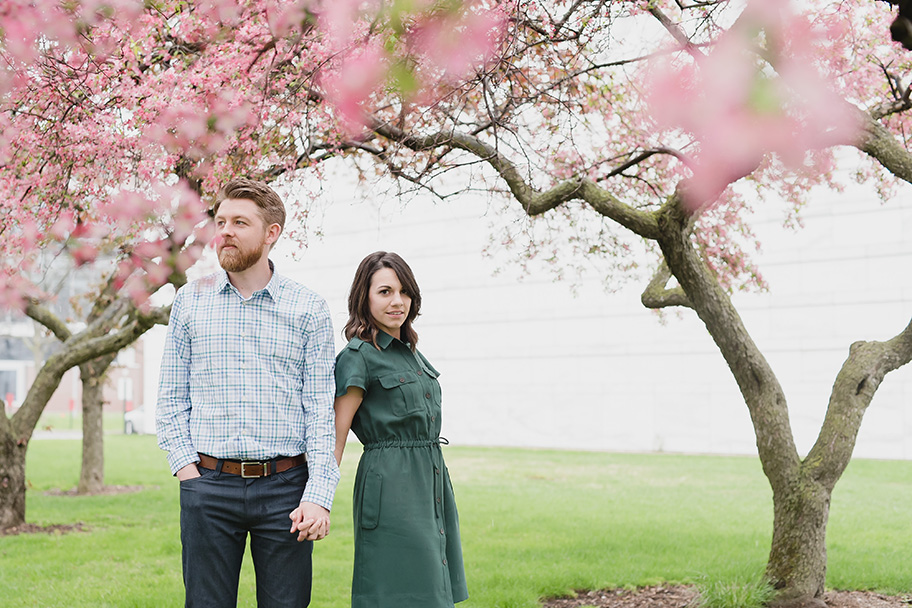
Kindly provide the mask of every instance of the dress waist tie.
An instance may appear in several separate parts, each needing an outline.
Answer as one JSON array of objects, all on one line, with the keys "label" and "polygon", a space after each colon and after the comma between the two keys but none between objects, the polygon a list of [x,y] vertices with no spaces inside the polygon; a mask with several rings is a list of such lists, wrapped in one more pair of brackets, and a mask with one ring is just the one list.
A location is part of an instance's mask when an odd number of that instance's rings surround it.
[{"label": "dress waist tie", "polygon": [[414,448],[429,447],[449,444],[448,439],[441,437],[428,440],[387,440],[367,443],[362,446],[364,451],[387,448]]}]

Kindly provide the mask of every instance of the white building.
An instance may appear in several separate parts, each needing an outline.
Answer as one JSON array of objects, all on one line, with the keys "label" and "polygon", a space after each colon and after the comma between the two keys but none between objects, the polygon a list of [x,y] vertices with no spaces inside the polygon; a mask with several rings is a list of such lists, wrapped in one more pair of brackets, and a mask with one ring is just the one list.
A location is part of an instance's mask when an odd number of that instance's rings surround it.
[{"label": "white building", "polygon": [[[416,200],[404,208],[392,198],[362,204],[338,187],[317,221],[312,212],[310,229],[324,233],[301,251],[285,236],[272,256],[280,271],[316,290],[329,300],[337,332],[345,323],[347,291],[359,260],[374,250],[397,251],[411,264],[422,290],[423,314],[416,326],[422,351],[440,371],[444,395],[444,433],[454,445],[491,445],[618,451],[662,451],[700,453],[756,454],[755,442],[747,410],[731,374],[704,327],[691,310],[668,314],[665,325],[639,302],[641,283],[607,294],[597,276],[582,277],[575,296],[567,283],[555,283],[543,268],[522,279],[513,267],[493,276],[506,262],[481,256],[490,234],[486,202],[465,197],[444,203]],[[843,195],[826,194],[805,209],[806,229],[793,233],[781,228],[781,211],[764,210],[755,228],[766,251],[757,258],[770,287],[769,294],[736,294],[735,301],[749,330],[779,376],[790,404],[792,426],[802,454],[811,447],[825,413],[831,386],[852,342],[860,340],[886,340],[900,332],[912,319],[912,199],[907,191],[885,206],[858,188]],[[912,365],[887,375],[864,419],[855,454],[860,457],[912,459]],[[154,402],[156,347],[164,334],[160,329],[147,338],[146,402]]]}]

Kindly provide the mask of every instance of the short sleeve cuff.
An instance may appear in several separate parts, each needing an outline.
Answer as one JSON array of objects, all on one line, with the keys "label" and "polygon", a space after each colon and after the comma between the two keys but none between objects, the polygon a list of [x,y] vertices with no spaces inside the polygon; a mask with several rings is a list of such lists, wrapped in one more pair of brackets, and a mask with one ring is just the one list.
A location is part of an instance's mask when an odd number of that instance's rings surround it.
[{"label": "short sleeve cuff", "polygon": [[347,347],[340,352],[337,358],[335,368],[336,398],[346,394],[349,387],[355,387],[366,390],[367,367],[360,353],[356,350]]},{"label": "short sleeve cuff", "polygon": [[366,383],[364,379],[355,377],[353,377],[342,383],[337,382],[336,389],[336,397],[340,397],[346,394],[350,387],[356,387],[366,391]]}]

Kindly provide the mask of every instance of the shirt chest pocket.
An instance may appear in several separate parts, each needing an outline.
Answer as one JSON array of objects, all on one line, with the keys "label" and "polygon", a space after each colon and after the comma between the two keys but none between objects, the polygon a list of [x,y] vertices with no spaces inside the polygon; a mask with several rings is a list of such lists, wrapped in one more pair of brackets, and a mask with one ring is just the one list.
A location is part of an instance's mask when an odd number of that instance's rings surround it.
[{"label": "shirt chest pocket", "polygon": [[384,390],[384,394],[394,415],[399,416],[404,416],[424,410],[422,399],[424,395],[418,375],[413,371],[401,371],[382,375],[377,379]]}]

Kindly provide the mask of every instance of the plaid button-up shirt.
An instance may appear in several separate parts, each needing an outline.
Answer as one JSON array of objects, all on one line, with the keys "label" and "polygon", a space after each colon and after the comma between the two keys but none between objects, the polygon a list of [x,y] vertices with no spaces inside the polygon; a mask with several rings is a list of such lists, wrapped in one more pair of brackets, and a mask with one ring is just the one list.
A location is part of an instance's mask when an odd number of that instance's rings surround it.
[{"label": "plaid button-up shirt", "polygon": [[330,314],[324,300],[314,292],[274,272],[269,284],[245,300],[229,280],[225,270],[183,286],[177,293],[172,307],[161,369],[156,421],[159,447],[167,451],[172,473],[199,460],[197,453],[238,460],[260,460],[306,453],[310,477],[301,499],[330,509],[340,474],[333,454],[335,442],[333,402],[334,392],[334,344]]}]

